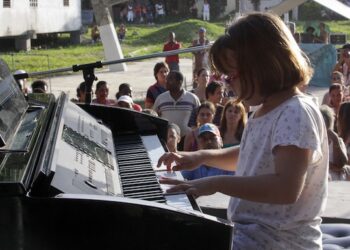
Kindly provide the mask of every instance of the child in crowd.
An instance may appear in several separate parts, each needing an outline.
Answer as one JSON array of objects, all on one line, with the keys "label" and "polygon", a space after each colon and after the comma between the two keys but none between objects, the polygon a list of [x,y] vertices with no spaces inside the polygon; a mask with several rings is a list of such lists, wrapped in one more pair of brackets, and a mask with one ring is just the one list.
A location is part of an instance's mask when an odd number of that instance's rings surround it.
[{"label": "child in crowd", "polygon": [[169,152],[177,152],[177,147],[180,142],[181,138],[181,132],[179,126],[178,126],[174,123],[169,123],[167,133],[167,147]]},{"label": "child in crowd", "polygon": [[[199,127],[197,139],[198,139],[198,143],[199,149],[219,149],[223,147],[222,141],[219,130],[214,124],[210,123],[206,123]],[[206,165],[202,165],[195,169],[187,171],[188,170],[181,171],[184,178],[188,180],[192,180],[210,176],[223,175],[233,175],[234,173],[233,171],[229,171],[220,169],[215,167],[211,167]]]},{"label": "child in crowd", "polygon": [[227,33],[216,40],[210,51],[210,60],[213,70],[227,75],[227,81],[238,95],[238,101],[244,100],[249,106],[262,105],[252,113],[243,134],[240,147],[230,147],[225,149],[205,150],[190,152],[166,153],[159,160],[159,165],[163,163],[174,170],[192,170],[203,164],[226,170],[236,171],[236,176],[214,176],[185,182],[165,178],[161,179],[161,183],[175,185],[168,192],[184,192],[196,196],[209,195],[219,192],[232,196],[228,209],[228,218],[234,222],[232,249],[322,249],[321,214],[326,202],[328,170],[328,149],[327,132],[319,109],[314,102],[299,91],[297,86],[310,80],[312,72],[309,62],[302,54],[290,31],[280,18],[270,13],[253,13],[241,17],[228,29]]}]

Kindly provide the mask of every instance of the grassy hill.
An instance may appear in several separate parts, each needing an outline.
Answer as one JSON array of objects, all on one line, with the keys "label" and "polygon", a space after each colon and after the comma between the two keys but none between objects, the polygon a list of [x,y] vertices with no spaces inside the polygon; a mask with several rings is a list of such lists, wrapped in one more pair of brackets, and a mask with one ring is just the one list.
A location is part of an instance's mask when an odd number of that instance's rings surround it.
[{"label": "grassy hill", "polygon": [[[171,23],[151,25],[133,25],[127,24],[127,32],[125,41],[121,45],[123,51],[124,57],[133,57],[162,51],[163,45],[167,38],[170,31],[176,32],[177,40],[181,42],[183,48],[188,47],[193,39],[197,37],[197,32],[200,27],[206,27],[208,38],[213,41],[219,36],[224,33],[224,22],[210,23],[195,19],[189,19],[184,21]],[[29,52],[22,52],[10,54],[0,54],[0,57],[4,59],[12,70],[20,69],[24,69],[29,72],[44,71],[51,69],[70,67],[75,64],[80,64],[98,61],[104,61],[104,54],[102,44],[90,44],[90,31],[84,35],[84,43],[78,46],[70,46],[68,37],[63,35],[59,40],[59,44],[50,48],[44,49],[34,49]],[[332,32],[339,32],[346,33],[350,40],[350,21],[333,21],[331,22],[326,22]],[[297,30],[301,32],[304,28],[304,22],[297,22]],[[183,53],[182,57],[191,56]]]}]

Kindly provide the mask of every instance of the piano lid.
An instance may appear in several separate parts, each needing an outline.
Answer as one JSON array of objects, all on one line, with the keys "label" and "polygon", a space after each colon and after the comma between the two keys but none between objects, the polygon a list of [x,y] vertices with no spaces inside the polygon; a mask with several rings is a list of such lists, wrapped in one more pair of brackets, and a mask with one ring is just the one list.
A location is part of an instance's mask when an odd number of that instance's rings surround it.
[{"label": "piano lid", "polygon": [[23,94],[15,80],[12,75],[6,63],[0,58],[0,137],[0,149],[5,149],[10,147],[10,142],[13,135],[14,135],[19,123],[20,123],[21,118],[27,109],[28,105]]}]

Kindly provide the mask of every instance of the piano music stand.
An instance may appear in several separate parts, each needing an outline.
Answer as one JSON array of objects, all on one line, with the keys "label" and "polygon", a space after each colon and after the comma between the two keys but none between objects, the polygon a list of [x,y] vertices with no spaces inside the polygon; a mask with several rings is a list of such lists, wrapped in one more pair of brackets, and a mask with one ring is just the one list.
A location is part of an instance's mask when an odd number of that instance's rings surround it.
[{"label": "piano music stand", "polygon": [[103,66],[101,61],[96,61],[98,62],[93,63],[78,65],[74,65],[72,66],[73,72],[78,72],[76,71],[82,70],[85,83],[86,83],[85,92],[85,104],[90,104],[92,99],[92,86],[94,81],[98,79],[97,78],[94,73],[94,69],[97,68],[102,68],[102,66]]}]

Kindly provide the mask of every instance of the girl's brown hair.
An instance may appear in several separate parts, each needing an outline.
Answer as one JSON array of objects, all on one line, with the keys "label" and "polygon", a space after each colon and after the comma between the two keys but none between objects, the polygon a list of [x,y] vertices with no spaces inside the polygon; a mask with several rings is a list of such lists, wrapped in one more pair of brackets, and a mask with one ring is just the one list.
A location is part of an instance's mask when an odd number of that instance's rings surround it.
[{"label": "girl's brown hair", "polygon": [[288,28],[279,17],[269,13],[253,13],[240,18],[228,29],[226,34],[220,37],[212,46],[209,55],[210,64],[213,72],[228,74],[227,69],[227,52],[232,51],[238,64],[237,68],[240,78],[240,86],[241,92],[238,101],[250,98],[256,90],[257,85],[261,95],[265,97],[277,92],[291,88],[300,84],[308,84],[313,72],[308,59],[299,47]]},{"label": "girl's brown hair", "polygon": [[236,140],[237,138],[240,142],[243,134],[243,131],[246,125],[248,117],[247,116],[244,105],[240,102],[238,102],[235,100],[229,100],[225,105],[223,110],[220,125],[220,132],[222,137],[223,137],[227,129],[227,125],[226,112],[228,108],[233,107],[239,109],[241,116],[241,118],[238,124],[237,129],[235,134]]}]

